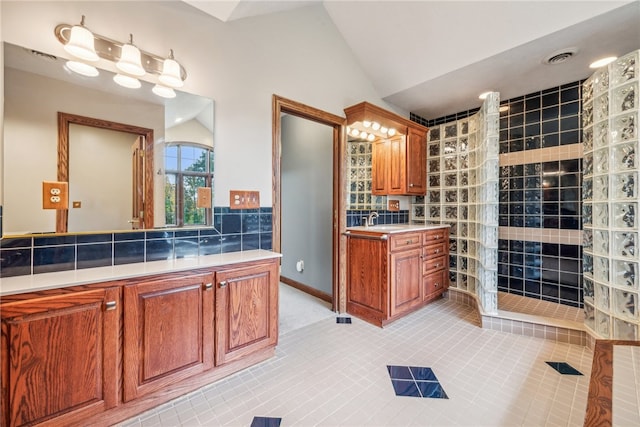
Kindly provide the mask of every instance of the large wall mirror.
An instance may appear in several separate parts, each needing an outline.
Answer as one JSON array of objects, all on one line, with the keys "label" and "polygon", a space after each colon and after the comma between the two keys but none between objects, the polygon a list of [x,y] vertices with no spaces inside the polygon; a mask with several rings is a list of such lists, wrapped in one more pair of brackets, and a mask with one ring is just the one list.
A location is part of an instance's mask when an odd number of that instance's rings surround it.
[{"label": "large wall mirror", "polygon": [[[4,189],[3,220],[3,237],[36,233],[113,231],[174,226],[165,219],[170,216],[165,211],[171,177],[165,174],[165,150],[178,144],[192,144],[213,149],[214,104],[212,99],[177,91],[174,99],[161,98],[151,91],[153,84],[143,81],[140,89],[129,89],[118,86],[112,79],[113,73],[102,69],[98,77],[83,77],[66,69],[64,59],[4,42],[4,162],[0,167]],[[69,210],[64,212],[42,208],[42,181],[69,181]],[[135,147],[140,147],[144,163],[135,160]],[[66,160],[60,151],[61,142],[67,146]]]}]

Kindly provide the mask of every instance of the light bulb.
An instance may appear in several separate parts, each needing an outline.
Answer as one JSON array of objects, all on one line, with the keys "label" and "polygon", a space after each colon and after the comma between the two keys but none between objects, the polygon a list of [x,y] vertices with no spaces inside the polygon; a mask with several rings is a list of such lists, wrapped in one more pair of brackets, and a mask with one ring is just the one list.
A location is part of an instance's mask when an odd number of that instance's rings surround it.
[{"label": "light bulb", "polygon": [[99,58],[95,50],[95,40],[93,35],[84,25],[84,16],[83,14],[80,25],[72,26],[70,33],[69,40],[64,47],[65,51],[76,57],[84,60],[93,62],[98,61]]},{"label": "light bulb", "polygon": [[373,122],[371,126],[372,126],[372,129],[376,131],[380,129],[381,125],[378,123],[377,122]]},{"label": "light bulb", "polygon": [[361,132],[360,132],[359,136],[364,139],[367,138],[368,134],[364,131],[363,131]]},{"label": "light bulb", "polygon": [[130,42],[122,46],[120,60],[116,63],[116,67],[121,71],[128,74],[136,76],[144,76],[146,72],[141,63],[141,52],[137,47],[133,45],[133,38],[130,34]]},{"label": "light bulb", "polygon": [[91,77],[99,76],[99,72],[96,67],[82,62],[74,61],[67,61],[65,65],[70,70],[81,75]]},{"label": "light bulb", "polygon": [[394,128],[390,128],[387,132],[388,135],[390,136],[394,136],[396,134],[396,130]]},{"label": "light bulb", "polygon": [[114,81],[121,86],[128,88],[136,89],[141,87],[141,84],[139,80],[133,77],[128,76],[120,74],[116,74],[113,78]]},{"label": "light bulb", "polygon": [[180,64],[174,59],[173,54],[173,50],[170,50],[170,54],[168,58],[164,60],[163,65],[162,73],[159,77],[159,81],[165,85],[169,87],[176,88],[182,87],[184,83],[182,79],[181,74]]},{"label": "light bulb", "polygon": [[373,134],[369,134],[367,138],[370,141],[374,141],[375,137],[375,135]]},{"label": "light bulb", "polygon": [[366,129],[367,128],[371,126],[371,122],[369,121],[365,121],[367,120],[363,121],[363,125]]},{"label": "light bulb", "polygon": [[383,126],[383,127],[380,128],[380,131],[385,134],[386,134],[388,130],[387,128]]},{"label": "light bulb", "polygon": [[608,57],[600,59],[595,61],[588,66],[591,68],[599,68],[601,67],[609,64],[617,59],[617,57],[611,56],[612,57]]},{"label": "light bulb", "polygon": [[353,130],[352,128],[351,134],[352,136],[357,137],[359,135],[359,131],[358,130],[354,128]]}]

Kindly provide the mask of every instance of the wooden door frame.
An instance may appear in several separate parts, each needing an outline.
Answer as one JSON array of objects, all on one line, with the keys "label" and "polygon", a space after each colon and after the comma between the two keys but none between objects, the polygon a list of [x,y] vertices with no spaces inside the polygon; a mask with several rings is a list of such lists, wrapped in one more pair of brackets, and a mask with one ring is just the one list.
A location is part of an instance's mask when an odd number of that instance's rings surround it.
[{"label": "wooden door frame", "polygon": [[[68,182],[69,178],[69,126],[74,124],[128,133],[145,138],[144,157],[144,228],[153,228],[154,220],[154,167],[153,163],[154,133],[153,129],[136,126],[68,113],[58,112],[58,152],[57,179],[61,182]],[[68,209],[64,210],[58,209],[56,213],[56,233],[66,233],[68,229]]]},{"label": "wooden door frame", "polygon": [[343,234],[346,226],[346,157],[345,118],[338,116],[274,94],[272,98],[272,231],[272,244],[274,252],[281,252],[281,164],[282,152],[281,129],[281,118],[283,113],[309,120],[332,127],[333,131],[333,183],[332,278],[333,293],[332,306],[334,311],[346,312],[346,239]]}]

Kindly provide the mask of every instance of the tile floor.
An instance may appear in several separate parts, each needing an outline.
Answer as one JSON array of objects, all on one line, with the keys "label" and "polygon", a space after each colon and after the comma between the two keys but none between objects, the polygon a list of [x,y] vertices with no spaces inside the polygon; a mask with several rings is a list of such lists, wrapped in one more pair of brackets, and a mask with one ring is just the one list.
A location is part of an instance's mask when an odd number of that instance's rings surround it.
[{"label": "tile floor", "polygon": [[[281,334],[275,357],[126,421],[120,426],[250,426],[255,416],[281,418],[282,426],[583,426],[592,357],[591,352],[585,347],[480,328],[475,309],[442,299],[381,329],[352,317],[352,324],[337,324],[334,314],[300,328]],[[432,369],[448,398],[432,399],[396,396],[388,371],[388,365],[427,367]],[[560,375],[544,361],[568,362],[585,376]]]}]

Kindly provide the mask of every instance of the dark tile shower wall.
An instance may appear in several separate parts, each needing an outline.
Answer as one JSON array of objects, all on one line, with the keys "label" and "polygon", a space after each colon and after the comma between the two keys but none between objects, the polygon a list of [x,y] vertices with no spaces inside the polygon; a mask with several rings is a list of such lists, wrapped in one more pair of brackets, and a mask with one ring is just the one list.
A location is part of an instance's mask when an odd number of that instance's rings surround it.
[{"label": "dark tile shower wall", "polygon": [[174,229],[160,229],[132,232],[103,233],[51,236],[5,238],[0,241],[0,277],[5,277],[133,263],[224,253],[245,250],[272,248],[272,208],[244,210],[232,210],[227,207],[216,207],[214,211],[214,228]]},{"label": "dark tile shower wall", "polygon": [[[540,233],[580,231],[582,227],[582,162],[580,158],[566,159],[541,158],[538,149],[553,148],[559,150],[582,142],[581,112],[582,92],[582,80],[500,102],[500,153],[508,155],[515,153],[527,156],[528,163],[503,166],[501,158],[499,205],[499,226],[514,229],[540,229]],[[499,252],[499,290],[578,307],[583,307],[581,263],[581,245],[544,243],[521,240],[501,240]],[[411,113],[411,119],[428,127],[451,122],[473,115],[478,110],[470,110],[429,121]]]}]

